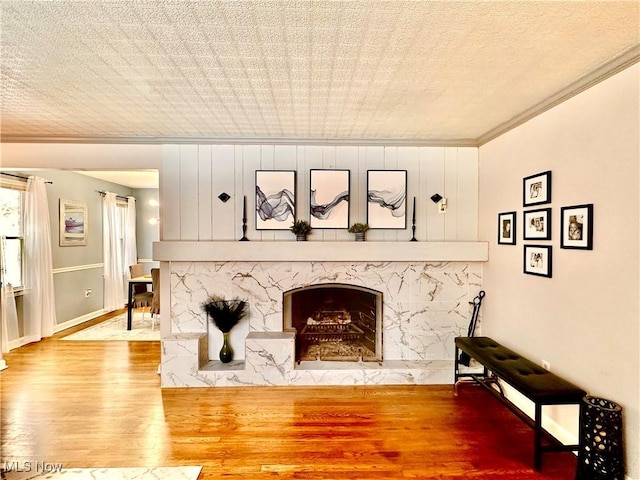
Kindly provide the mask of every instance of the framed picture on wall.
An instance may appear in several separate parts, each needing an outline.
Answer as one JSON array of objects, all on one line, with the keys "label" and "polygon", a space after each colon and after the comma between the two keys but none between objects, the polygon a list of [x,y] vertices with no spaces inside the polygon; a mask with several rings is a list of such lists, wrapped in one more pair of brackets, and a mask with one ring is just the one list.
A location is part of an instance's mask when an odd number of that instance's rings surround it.
[{"label": "framed picture on wall", "polygon": [[255,186],[256,192],[256,230],[287,230],[294,224],[295,216],[296,171],[290,170],[272,170],[264,171],[258,170],[256,174]]},{"label": "framed picture on wall", "polygon": [[328,229],[337,228],[348,228],[349,224],[350,170],[319,170],[312,169],[310,172],[310,223],[312,228]]},{"label": "framed picture on wall", "polygon": [[561,248],[570,249],[578,249],[593,250],[593,204],[585,204],[583,205],[569,206],[561,208]]},{"label": "framed picture on wall", "polygon": [[525,207],[549,203],[551,202],[551,171],[543,172],[523,178],[523,206]]},{"label": "framed picture on wall", "polygon": [[498,244],[509,245],[516,245],[516,211],[506,212],[498,214]]},{"label": "framed picture on wall", "polygon": [[59,246],[87,246],[88,213],[86,203],[73,200],[59,199],[59,217],[60,221],[59,236]]},{"label": "framed picture on wall", "polygon": [[367,170],[367,222],[370,228],[383,229],[406,229],[407,170]]},{"label": "framed picture on wall", "polygon": [[536,275],[550,278],[552,275],[552,246],[536,245],[524,245],[524,274]]},{"label": "framed picture on wall", "polygon": [[543,209],[525,211],[523,215],[523,240],[551,240],[551,208],[545,208]]}]

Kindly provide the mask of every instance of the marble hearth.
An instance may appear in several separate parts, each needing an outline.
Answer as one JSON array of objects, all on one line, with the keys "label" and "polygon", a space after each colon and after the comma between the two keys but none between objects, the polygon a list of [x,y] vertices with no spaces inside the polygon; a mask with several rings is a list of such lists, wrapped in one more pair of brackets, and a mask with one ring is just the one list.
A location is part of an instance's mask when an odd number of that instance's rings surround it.
[{"label": "marble hearth", "polygon": [[[358,245],[353,242],[333,242],[331,253],[315,245],[297,245],[304,242],[256,242],[251,245],[227,242],[162,242],[154,244],[154,259],[161,261],[161,269],[170,279],[168,307],[170,311],[169,326],[163,316],[161,381],[163,387],[201,387],[261,385],[451,384],[453,376],[453,338],[466,332],[470,311],[469,302],[482,287],[482,263],[487,258],[487,245],[481,242],[468,242],[453,248],[451,244],[442,244],[442,251],[430,245],[403,244],[402,252],[382,242],[368,242]],[[382,292],[382,362],[311,360],[295,361],[295,333],[285,330],[283,298],[286,292],[309,286],[331,283],[350,285]],[[235,352],[234,361],[224,365],[217,359],[222,340],[220,332],[209,323],[200,306],[212,294],[228,298],[240,297],[249,301],[249,316],[232,330],[231,342]],[[345,255],[356,259],[350,261],[342,260]],[[272,247],[278,246],[278,253],[273,253]]]}]

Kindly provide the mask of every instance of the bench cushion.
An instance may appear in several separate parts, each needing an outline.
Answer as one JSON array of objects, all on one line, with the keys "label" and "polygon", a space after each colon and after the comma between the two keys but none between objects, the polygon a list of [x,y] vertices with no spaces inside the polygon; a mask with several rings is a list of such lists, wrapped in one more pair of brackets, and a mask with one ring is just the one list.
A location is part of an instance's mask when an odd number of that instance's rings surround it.
[{"label": "bench cushion", "polygon": [[586,395],[585,391],[498,343],[489,337],[458,337],[454,340],[456,346],[483,365],[497,376],[511,385],[530,399],[540,404],[554,404],[577,403]]}]

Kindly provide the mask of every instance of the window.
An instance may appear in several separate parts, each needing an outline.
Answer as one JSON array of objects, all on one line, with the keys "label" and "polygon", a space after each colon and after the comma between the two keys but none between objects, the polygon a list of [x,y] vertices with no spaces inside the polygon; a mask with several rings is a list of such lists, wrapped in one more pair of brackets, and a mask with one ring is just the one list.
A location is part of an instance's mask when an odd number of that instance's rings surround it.
[{"label": "window", "polygon": [[[24,224],[23,219],[24,197],[24,191],[18,187],[8,188],[4,186],[0,186],[0,237],[2,241],[0,246],[0,250],[2,257],[0,277],[3,283],[11,284],[16,289],[23,289],[23,274]],[[19,185],[24,189],[24,185]]]}]

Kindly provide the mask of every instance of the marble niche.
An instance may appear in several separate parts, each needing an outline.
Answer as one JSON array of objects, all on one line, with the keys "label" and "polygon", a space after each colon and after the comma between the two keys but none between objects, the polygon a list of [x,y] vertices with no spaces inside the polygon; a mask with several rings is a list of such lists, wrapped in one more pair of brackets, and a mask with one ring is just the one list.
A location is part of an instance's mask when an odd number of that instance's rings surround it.
[{"label": "marble niche", "polygon": [[[308,261],[283,262],[279,261],[173,261],[169,263],[170,277],[170,332],[163,332],[161,376],[162,387],[201,387],[261,385],[354,385],[377,384],[452,384],[453,372],[454,337],[466,334],[471,308],[469,303],[482,288],[482,262],[448,261],[439,262],[411,261],[354,262]],[[295,335],[283,327],[283,296],[285,292],[306,286],[327,283],[355,285],[382,292],[382,362],[336,362],[317,360],[296,362],[294,348]],[[248,300],[250,308],[249,315],[231,331],[231,343],[235,353],[232,363],[223,364],[217,359],[222,340],[220,332],[209,323],[200,305],[212,294],[226,298],[242,298]]]}]

